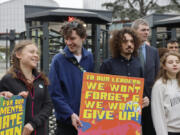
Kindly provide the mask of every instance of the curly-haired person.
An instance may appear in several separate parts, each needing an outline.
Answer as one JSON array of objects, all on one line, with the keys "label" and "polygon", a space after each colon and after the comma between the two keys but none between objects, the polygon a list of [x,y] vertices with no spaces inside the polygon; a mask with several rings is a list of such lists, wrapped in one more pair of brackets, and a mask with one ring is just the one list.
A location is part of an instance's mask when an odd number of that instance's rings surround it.
[{"label": "curly-haired person", "polygon": [[83,47],[83,43],[86,37],[86,30],[84,26],[82,21],[76,19],[72,21],[64,23],[61,29],[61,32],[64,37],[66,45],[62,53],[57,53],[59,54],[55,55],[52,61],[50,70],[49,75],[50,83],[49,90],[52,100],[54,104],[56,117],[57,121],[57,128],[56,135],[77,135],[77,129],[82,126],[82,122],[81,124],[79,117],[80,103],[81,92],[83,73],[84,71],[91,72],[93,71],[93,57],[91,53],[89,52],[84,48]]}]

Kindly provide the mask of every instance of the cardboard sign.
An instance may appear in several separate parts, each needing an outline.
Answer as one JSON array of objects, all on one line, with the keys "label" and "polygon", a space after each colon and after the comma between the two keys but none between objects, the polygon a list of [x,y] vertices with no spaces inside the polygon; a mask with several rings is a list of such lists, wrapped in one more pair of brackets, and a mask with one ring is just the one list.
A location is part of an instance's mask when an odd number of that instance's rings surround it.
[{"label": "cardboard sign", "polygon": [[25,99],[20,96],[13,96],[13,97],[9,99],[3,98],[5,97],[0,96],[0,135],[21,135],[23,130],[24,122],[25,111],[26,99]]},{"label": "cardboard sign", "polygon": [[141,117],[142,103],[142,99],[144,84],[144,78],[138,78],[122,76],[109,75],[105,74],[101,74],[91,73],[85,72],[83,78],[83,82],[81,98],[80,117],[83,127],[79,129],[78,135],[140,135],[141,127]]}]

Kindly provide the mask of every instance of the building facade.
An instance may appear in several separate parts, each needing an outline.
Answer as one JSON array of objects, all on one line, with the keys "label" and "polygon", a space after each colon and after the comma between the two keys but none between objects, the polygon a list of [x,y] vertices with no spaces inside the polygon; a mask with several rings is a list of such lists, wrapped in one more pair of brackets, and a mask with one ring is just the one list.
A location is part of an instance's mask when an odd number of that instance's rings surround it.
[{"label": "building facade", "polygon": [[57,3],[53,0],[11,0],[6,2],[0,3],[0,33],[6,33],[7,29],[9,31],[11,29],[15,29],[16,32],[19,33],[23,31],[25,31],[25,24],[24,9],[24,5],[33,5],[44,6],[48,6],[59,7],[58,3]]}]

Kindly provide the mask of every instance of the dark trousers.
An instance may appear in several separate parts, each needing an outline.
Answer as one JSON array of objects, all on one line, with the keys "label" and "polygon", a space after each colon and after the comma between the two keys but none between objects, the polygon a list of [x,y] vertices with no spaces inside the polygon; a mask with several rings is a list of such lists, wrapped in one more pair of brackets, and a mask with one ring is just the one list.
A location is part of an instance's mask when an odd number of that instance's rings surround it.
[{"label": "dark trousers", "polygon": [[176,133],[168,132],[168,135],[180,135],[180,133]]},{"label": "dark trousers", "polygon": [[77,130],[71,125],[66,124],[62,123],[57,123],[56,135],[77,135]]},{"label": "dark trousers", "polygon": [[156,134],[153,124],[151,114],[151,106],[149,106],[142,109],[142,131],[143,135],[156,135]]}]

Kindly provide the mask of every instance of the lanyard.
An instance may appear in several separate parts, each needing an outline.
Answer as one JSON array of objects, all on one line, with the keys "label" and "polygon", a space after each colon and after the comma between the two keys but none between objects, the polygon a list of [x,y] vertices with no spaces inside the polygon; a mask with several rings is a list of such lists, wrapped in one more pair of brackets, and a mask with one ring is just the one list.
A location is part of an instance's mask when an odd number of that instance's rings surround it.
[{"label": "lanyard", "polygon": [[64,51],[60,53],[63,54],[67,60],[71,62],[73,64],[82,72],[86,72],[86,71],[78,62],[75,58],[68,58],[65,52]]}]

